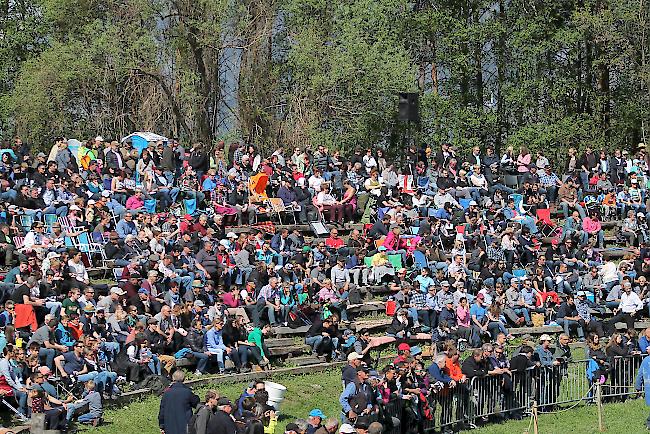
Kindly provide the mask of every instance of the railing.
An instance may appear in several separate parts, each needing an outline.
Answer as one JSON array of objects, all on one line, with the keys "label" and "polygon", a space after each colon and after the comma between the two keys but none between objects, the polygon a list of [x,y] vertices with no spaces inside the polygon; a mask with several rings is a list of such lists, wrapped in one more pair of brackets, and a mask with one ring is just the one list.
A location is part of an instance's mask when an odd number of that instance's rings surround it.
[{"label": "railing", "polygon": [[[394,427],[391,434],[397,434],[406,430],[405,423],[410,427],[421,426],[424,431],[431,431],[453,425],[464,425],[468,427],[496,418],[520,418],[530,413],[536,404],[539,412],[554,412],[594,401],[594,384],[604,375],[606,380],[601,389],[604,401],[623,400],[632,395],[637,395],[634,386],[637,371],[642,361],[642,356],[616,357],[608,363],[595,366],[594,361],[584,360],[570,362],[548,367],[533,367],[524,371],[492,376],[476,377],[463,384],[457,384],[455,388],[444,388],[432,391],[426,399],[433,418],[427,418],[422,405],[418,400],[394,400],[385,405],[385,413],[399,419],[401,427]],[[596,366],[601,369],[589,378],[587,374],[589,367],[593,371]]]}]

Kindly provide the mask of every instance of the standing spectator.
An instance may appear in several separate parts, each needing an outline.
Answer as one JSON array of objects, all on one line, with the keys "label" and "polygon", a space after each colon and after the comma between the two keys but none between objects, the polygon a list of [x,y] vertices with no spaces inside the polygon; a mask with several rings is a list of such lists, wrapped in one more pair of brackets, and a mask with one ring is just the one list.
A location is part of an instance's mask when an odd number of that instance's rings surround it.
[{"label": "standing spectator", "polygon": [[199,397],[190,390],[184,383],[185,375],[182,370],[176,370],[172,375],[173,382],[165,391],[162,397],[158,417],[159,426],[162,434],[186,434],[189,421],[192,415],[192,409],[196,407],[200,401]]}]

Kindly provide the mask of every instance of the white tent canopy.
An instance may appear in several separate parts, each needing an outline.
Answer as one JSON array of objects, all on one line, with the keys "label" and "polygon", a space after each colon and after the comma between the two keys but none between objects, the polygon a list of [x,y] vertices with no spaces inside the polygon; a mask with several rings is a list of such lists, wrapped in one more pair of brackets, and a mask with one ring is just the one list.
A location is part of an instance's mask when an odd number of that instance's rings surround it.
[{"label": "white tent canopy", "polygon": [[135,132],[121,139],[121,143],[127,141],[131,139],[135,136],[140,138],[148,142],[153,142],[160,141],[167,142],[170,140],[163,136],[150,132]]}]

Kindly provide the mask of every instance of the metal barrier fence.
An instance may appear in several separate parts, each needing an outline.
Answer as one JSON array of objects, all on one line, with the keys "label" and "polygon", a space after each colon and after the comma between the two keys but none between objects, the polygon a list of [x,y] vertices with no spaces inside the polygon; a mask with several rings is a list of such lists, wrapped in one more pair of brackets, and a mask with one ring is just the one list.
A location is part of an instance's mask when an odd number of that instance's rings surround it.
[{"label": "metal barrier fence", "polygon": [[[552,412],[595,401],[594,384],[603,376],[606,380],[601,389],[604,401],[624,400],[631,395],[637,394],[634,388],[636,374],[642,360],[641,356],[618,357],[600,364],[592,360],[583,360],[564,363],[550,367],[534,367],[520,372],[491,376],[473,378],[464,384],[458,384],[454,389],[444,388],[428,394],[426,406],[418,400],[395,400],[385,405],[385,413],[400,420],[400,426],[393,429],[391,434],[405,433],[415,426],[420,426],[425,432],[446,427],[462,425],[469,427],[486,422],[492,418],[520,418],[530,413],[536,403],[539,412]],[[427,408],[432,418],[426,418]]]}]

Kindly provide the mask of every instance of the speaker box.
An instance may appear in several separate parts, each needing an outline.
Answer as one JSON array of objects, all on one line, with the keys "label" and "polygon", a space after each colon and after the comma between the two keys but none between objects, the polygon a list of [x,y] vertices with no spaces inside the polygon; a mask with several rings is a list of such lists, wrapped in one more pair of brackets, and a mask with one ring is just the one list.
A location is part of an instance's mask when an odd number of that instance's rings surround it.
[{"label": "speaker box", "polygon": [[419,114],[419,93],[399,93],[398,102],[398,119],[401,121],[408,121],[419,122],[420,119]]}]

